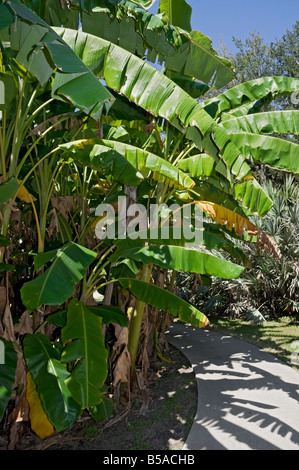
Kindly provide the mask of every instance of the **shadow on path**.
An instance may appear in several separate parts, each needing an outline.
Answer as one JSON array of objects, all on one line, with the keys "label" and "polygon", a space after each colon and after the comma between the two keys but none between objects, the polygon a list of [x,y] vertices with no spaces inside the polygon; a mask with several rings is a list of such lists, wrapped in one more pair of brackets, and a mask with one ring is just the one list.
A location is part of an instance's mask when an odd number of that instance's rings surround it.
[{"label": "shadow on path", "polygon": [[169,342],[180,349],[186,355],[192,366],[197,380],[198,394],[198,407],[192,428],[185,444],[185,449],[196,450],[299,450],[299,374],[276,358],[250,344],[223,334],[201,329],[197,329],[175,321],[168,329]]}]

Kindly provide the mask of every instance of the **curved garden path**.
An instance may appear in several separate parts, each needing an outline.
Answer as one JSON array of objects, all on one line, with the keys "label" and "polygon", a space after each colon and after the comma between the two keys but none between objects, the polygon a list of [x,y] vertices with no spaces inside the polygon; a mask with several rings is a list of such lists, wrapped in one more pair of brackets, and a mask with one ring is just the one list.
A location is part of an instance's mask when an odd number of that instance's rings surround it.
[{"label": "curved garden path", "polygon": [[205,329],[198,329],[178,322],[171,324],[168,330],[168,341],[185,354],[192,366],[196,377],[198,390],[198,405],[194,422],[184,446],[184,450],[299,450],[299,373],[276,358],[252,345],[232,337]]}]

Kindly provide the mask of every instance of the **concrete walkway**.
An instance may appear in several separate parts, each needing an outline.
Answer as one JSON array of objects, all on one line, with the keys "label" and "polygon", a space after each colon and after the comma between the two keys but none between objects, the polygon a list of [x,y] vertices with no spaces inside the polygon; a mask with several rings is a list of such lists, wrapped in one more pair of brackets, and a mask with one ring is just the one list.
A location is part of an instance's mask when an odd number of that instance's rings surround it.
[{"label": "concrete walkway", "polygon": [[184,446],[184,450],[299,450],[299,373],[269,354],[243,341],[205,329],[197,329],[175,321],[168,329],[168,341],[182,351],[191,363],[197,380],[198,392],[198,407],[192,428]]}]

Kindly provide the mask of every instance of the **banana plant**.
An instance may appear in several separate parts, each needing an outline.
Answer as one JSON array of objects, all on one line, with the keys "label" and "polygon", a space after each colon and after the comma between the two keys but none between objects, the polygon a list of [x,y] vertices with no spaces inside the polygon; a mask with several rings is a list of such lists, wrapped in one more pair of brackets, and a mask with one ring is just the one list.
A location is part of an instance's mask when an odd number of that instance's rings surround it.
[{"label": "banana plant", "polygon": [[[61,122],[65,122],[68,116],[63,115],[48,125],[33,141],[31,145],[27,145],[28,134],[42,113],[46,116],[47,108],[56,99],[65,100],[97,119],[102,112],[103,108],[109,109],[114,99],[107,89],[97,80],[94,75],[72,50],[51,28],[32,11],[18,3],[1,1],[0,6],[1,21],[0,28],[1,51],[0,56],[0,77],[4,92],[4,102],[1,106],[2,110],[2,117],[0,137],[1,149],[1,172],[3,180],[1,187],[1,204],[5,203],[10,199],[15,199],[24,183],[19,181],[23,168],[37,151],[38,144],[43,143],[48,133]],[[0,231],[6,237],[11,213],[11,207],[8,203],[2,206],[3,223]],[[39,158],[47,165],[45,161],[54,155],[56,149],[51,149]],[[43,251],[43,234],[39,232],[39,251]],[[46,201],[40,201],[42,215],[47,210]],[[78,90],[82,86],[87,88],[89,93],[78,95]],[[50,89],[47,84],[51,77],[55,78]],[[42,163],[38,162],[30,171],[31,173],[38,164],[41,171]],[[49,183],[49,176],[44,169],[45,180]],[[21,155],[25,143],[27,146],[26,151]],[[47,202],[49,194],[44,194]],[[34,198],[31,202],[34,210]],[[41,223],[43,230],[44,226],[44,219]],[[29,176],[25,174],[25,180]]]},{"label": "banana plant", "polygon": [[[62,11],[57,2],[49,2],[49,10],[39,7],[43,20],[18,2],[1,2],[0,38],[10,47],[2,50],[4,60],[1,71],[6,81],[7,103],[15,102],[19,113],[9,129],[2,128],[1,138],[14,148],[12,163],[6,171],[7,152],[2,155],[2,170],[9,178],[0,185],[0,201],[5,204],[9,198],[16,199],[32,175],[38,197],[39,174],[49,183],[43,210],[48,207],[53,192],[63,197],[66,177],[73,188],[83,188],[83,195],[90,196],[89,189],[100,188],[102,202],[109,202],[128,185],[135,186],[139,201],[147,204],[175,202],[182,208],[186,205],[199,206],[215,223],[205,220],[202,232],[203,241],[200,250],[190,246],[189,240],[177,239],[173,234],[166,240],[147,234],[143,240],[120,239],[88,248],[82,244],[90,226],[84,224],[87,214],[82,210],[76,244],[72,237],[78,226],[67,227],[66,219],[59,218],[64,230],[63,242],[45,251],[42,242],[34,259],[35,276],[23,285],[20,295],[28,312],[38,312],[42,306],[54,307],[55,312],[44,319],[44,323],[26,335],[22,346],[28,370],[27,395],[34,428],[41,438],[68,427],[85,408],[94,416],[108,416],[110,407],[104,392],[104,383],[107,377],[107,352],[101,326],[113,322],[130,328],[129,345],[134,373],[145,304],[164,311],[198,327],[206,326],[208,321],[205,315],[172,293],[173,282],[168,291],[156,285],[155,267],[174,273],[178,270],[197,273],[202,276],[220,276],[229,279],[239,277],[245,268],[205,250],[222,249],[244,263],[245,258],[228,234],[240,239],[246,234],[267,247],[276,248],[272,240],[254,226],[247,217],[253,213],[265,215],[273,202],[253,176],[249,164],[252,157],[292,172],[297,169],[292,146],[291,158],[284,157],[279,161],[282,144],[273,158],[266,145],[276,146],[277,140],[258,141],[265,150],[258,155],[257,141],[241,134],[240,130],[271,133],[297,129],[296,115],[291,114],[285,123],[276,123],[282,116],[267,115],[252,120],[253,112],[277,93],[291,93],[298,88],[298,80],[269,79],[234,90],[216,100],[198,102],[196,98],[207,89],[195,79],[222,85],[232,78],[232,65],[216,56],[207,37],[189,30],[189,12],[184,19],[173,15],[174,2],[161,0],[157,17],[136,4],[147,7],[152,2],[97,2],[99,8],[91,8],[89,2],[71,2],[71,10]],[[118,306],[89,305],[93,292],[101,291],[109,284],[117,285],[118,292],[128,293],[137,299],[129,319]],[[63,123],[69,118],[58,112],[58,102],[68,102],[68,113],[76,107],[90,117],[71,134],[66,133],[57,138],[51,136],[60,120],[50,120],[60,115]],[[0,398],[2,417],[12,390],[16,367],[16,357],[10,340],[6,345],[9,357],[9,377]],[[62,327],[61,340],[54,342],[40,331],[49,323]],[[159,57],[166,70],[160,73],[142,59],[146,50],[148,61]],[[25,140],[30,131],[47,122],[46,130]],[[125,115],[116,120],[113,109],[120,101]],[[33,194],[21,195],[30,202],[35,217]],[[76,30],[79,11],[84,32]],[[2,231],[4,247],[9,223],[6,215],[6,228]],[[191,11],[183,0],[176,3],[185,11]],[[101,137],[96,136],[100,116],[102,120]],[[97,27],[106,24],[110,15],[114,27]],[[141,139],[137,132],[146,130],[149,137]],[[55,146],[42,152],[41,143]],[[26,1],[26,5],[36,9],[36,2]],[[107,273],[110,263],[114,263],[109,280]],[[46,226],[35,216],[37,226]],[[26,173],[25,163],[34,164]],[[34,83],[35,91],[31,96],[29,90]],[[99,79],[104,79],[108,87],[103,87]],[[74,29],[60,28],[61,23]],[[22,176],[21,188],[17,181]]]},{"label": "banana plant", "polygon": [[52,0],[48,4],[48,8],[46,9],[29,0],[23,1],[50,25],[78,29],[71,26],[73,22],[77,22],[80,13],[81,26],[83,31],[96,35],[146,59],[153,64],[158,57],[159,64],[164,65],[173,78],[181,81],[185,79],[185,85],[201,94],[202,87],[198,81],[214,84],[218,89],[231,81],[234,76],[234,70],[232,64],[227,60],[219,56],[213,48],[210,38],[197,31],[191,31],[190,19],[193,8],[184,0],[160,0],[158,8],[158,14],[154,15],[147,10],[155,1],[130,1],[124,0],[117,2],[110,0],[99,0],[92,2],[75,0],[69,3],[68,10],[60,7]]},{"label": "banana plant", "polygon": [[[175,149],[170,159],[190,170],[190,161],[184,166],[184,158],[195,148],[206,151],[207,156],[202,159],[203,163],[192,173],[198,176],[203,176],[204,182],[212,173],[218,185],[225,178],[227,190],[247,213],[257,212],[261,216],[268,211],[272,204],[269,198],[251,174],[249,166],[235,144],[233,138],[229,138],[221,132],[225,129],[216,122],[215,116],[211,117],[209,108],[197,103],[178,87],[166,76],[155,70],[132,54],[100,38],[92,38],[90,34],[76,33],[71,40],[70,31],[66,33],[60,29],[56,29],[66,41],[70,41],[75,49],[79,51],[77,44],[81,44],[84,38],[85,47],[88,48],[88,41],[98,43],[98,50],[105,47],[105,66],[101,70],[97,70],[98,76],[105,79],[108,86],[143,108],[158,118],[164,118],[172,126],[184,134],[191,142],[190,146],[178,156]],[[280,80],[283,85],[281,91],[291,93],[297,86],[297,81],[286,81]],[[200,192],[201,181],[198,181],[199,191],[196,195],[193,189],[191,199],[200,197]],[[262,239],[265,245],[273,245],[275,250],[275,244],[266,237]],[[152,266],[152,258],[148,258],[149,266]],[[113,70],[113,75],[110,74],[110,63]],[[149,274],[146,270],[145,276],[148,280]],[[168,189],[164,187],[163,191],[165,195]],[[258,231],[255,235],[263,237]],[[126,70],[125,76],[123,72],[124,66]],[[127,155],[123,148],[123,156]],[[168,133],[165,140],[167,145]],[[117,146],[120,150],[121,143]],[[250,227],[249,222],[246,229]],[[239,229],[236,225],[237,233]],[[144,256],[143,261],[147,261]],[[194,145],[192,149],[192,140]],[[235,226],[234,222],[231,227]]]}]

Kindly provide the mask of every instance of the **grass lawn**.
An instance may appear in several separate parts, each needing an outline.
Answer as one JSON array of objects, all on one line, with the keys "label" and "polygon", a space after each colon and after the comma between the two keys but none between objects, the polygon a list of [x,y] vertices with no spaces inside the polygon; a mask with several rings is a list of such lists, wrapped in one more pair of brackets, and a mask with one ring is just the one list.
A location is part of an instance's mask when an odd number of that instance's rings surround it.
[{"label": "grass lawn", "polygon": [[249,321],[244,321],[241,319],[228,319],[209,317],[210,323],[209,328],[215,331],[227,333],[254,345],[272,354],[295,369],[299,372],[299,363],[295,364],[292,361],[292,353],[297,352],[299,361],[299,321],[289,317],[283,317],[277,321],[267,321],[262,324],[254,324]]}]

